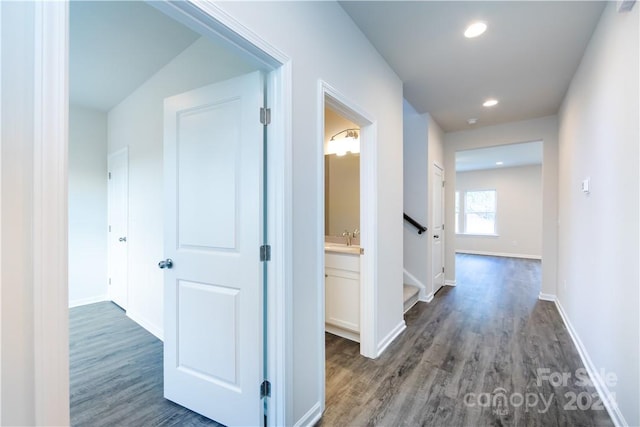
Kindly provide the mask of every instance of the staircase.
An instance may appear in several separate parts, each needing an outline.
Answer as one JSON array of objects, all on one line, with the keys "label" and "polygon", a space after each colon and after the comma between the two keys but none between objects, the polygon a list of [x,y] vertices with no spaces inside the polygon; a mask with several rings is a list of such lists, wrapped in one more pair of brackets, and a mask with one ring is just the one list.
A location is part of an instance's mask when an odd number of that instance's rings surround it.
[{"label": "staircase", "polygon": [[408,284],[403,285],[404,309],[404,314],[410,309],[418,302],[419,298],[419,288]]}]

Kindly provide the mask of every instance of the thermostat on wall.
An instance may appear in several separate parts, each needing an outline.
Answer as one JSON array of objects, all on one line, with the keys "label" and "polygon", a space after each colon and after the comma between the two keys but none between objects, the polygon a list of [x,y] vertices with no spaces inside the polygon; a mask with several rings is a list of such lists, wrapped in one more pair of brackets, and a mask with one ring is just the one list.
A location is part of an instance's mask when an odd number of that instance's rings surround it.
[{"label": "thermostat on wall", "polygon": [[582,190],[585,194],[589,194],[590,192],[590,178],[586,178],[586,179],[582,181]]}]

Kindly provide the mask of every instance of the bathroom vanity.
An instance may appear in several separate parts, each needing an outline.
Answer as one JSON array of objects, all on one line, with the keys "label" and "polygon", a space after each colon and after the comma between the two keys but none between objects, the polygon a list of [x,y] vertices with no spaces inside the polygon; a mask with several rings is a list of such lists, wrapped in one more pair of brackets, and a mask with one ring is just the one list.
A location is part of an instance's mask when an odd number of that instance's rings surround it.
[{"label": "bathroom vanity", "polygon": [[362,249],[358,246],[349,246],[345,244],[325,243],[325,331],[358,342],[360,341],[360,257]]}]

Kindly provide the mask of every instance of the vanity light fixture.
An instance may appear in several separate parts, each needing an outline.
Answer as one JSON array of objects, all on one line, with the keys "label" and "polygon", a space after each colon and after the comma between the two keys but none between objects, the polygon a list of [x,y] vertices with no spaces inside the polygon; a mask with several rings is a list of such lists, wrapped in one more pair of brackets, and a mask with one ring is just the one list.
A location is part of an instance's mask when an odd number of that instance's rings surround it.
[{"label": "vanity light fixture", "polygon": [[[360,153],[359,133],[359,129],[351,128],[340,131],[331,137],[327,144],[327,149],[325,154],[335,154],[338,156],[344,156],[347,152],[356,153]],[[344,137],[339,135],[344,134]]]},{"label": "vanity light fixture", "polygon": [[485,32],[487,28],[487,24],[483,22],[479,21],[478,21],[469,25],[466,29],[463,35],[467,38],[473,38],[477,37],[481,35]]},{"label": "vanity light fixture", "polygon": [[487,99],[482,105],[485,107],[492,107],[498,104],[498,100],[494,99]]}]

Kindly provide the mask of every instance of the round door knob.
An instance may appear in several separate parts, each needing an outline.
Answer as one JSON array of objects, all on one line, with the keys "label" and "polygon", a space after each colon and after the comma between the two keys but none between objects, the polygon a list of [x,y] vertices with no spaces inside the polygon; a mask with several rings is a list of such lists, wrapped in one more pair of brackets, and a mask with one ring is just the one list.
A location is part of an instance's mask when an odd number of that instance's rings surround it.
[{"label": "round door knob", "polygon": [[117,240],[119,240],[119,242],[126,242],[127,240],[127,238],[125,237],[121,237]]},{"label": "round door knob", "polygon": [[158,263],[158,267],[161,269],[171,269],[173,265],[173,261],[169,258],[165,259],[167,260],[163,260]]}]

